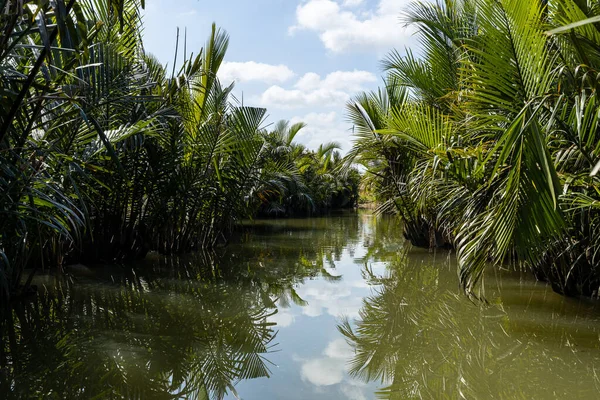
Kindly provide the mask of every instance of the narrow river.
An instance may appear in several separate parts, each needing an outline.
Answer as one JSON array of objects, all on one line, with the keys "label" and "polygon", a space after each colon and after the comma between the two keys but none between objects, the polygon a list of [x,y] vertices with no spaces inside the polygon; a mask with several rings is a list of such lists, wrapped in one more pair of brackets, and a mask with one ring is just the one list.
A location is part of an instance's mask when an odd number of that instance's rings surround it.
[{"label": "narrow river", "polygon": [[216,252],[177,257],[150,256],[142,262],[127,266],[72,266],[66,278],[36,277],[40,294],[29,302],[15,306],[9,321],[3,322],[0,361],[0,397],[8,399],[39,398],[117,398],[166,399],[170,398],[313,399],[555,399],[587,399],[600,397],[600,304],[561,297],[525,274],[489,272],[485,279],[487,305],[470,302],[459,290],[454,256],[443,251],[433,254],[405,244],[397,221],[361,213],[318,218],[248,222],[244,233],[229,246]]}]

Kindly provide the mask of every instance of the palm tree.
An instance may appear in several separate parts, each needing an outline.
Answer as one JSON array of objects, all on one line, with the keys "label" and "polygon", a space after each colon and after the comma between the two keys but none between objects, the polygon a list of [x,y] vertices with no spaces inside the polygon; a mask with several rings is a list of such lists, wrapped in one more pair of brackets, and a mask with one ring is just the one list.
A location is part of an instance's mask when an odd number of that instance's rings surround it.
[{"label": "palm tree", "polygon": [[[36,2],[25,7],[19,2],[2,2],[0,61],[3,70],[0,85],[2,93],[0,119],[0,163],[3,167],[0,183],[0,288],[1,304],[6,301],[10,293],[19,291],[25,265],[36,264],[33,271],[61,263],[65,247],[81,238],[89,216],[84,197],[79,195],[79,177],[87,175],[87,171],[97,168],[93,161],[101,154],[97,151],[99,144],[104,148],[103,154],[119,165],[114,145],[130,132],[115,132],[114,136],[108,135],[94,113],[94,107],[103,107],[104,111],[110,112],[110,103],[88,104],[90,96],[106,93],[107,71],[111,68],[124,69],[137,54],[133,51],[141,42],[138,26],[140,3],[133,1],[97,2],[86,4],[73,0],[61,2]],[[115,78],[113,89],[117,92],[130,82]],[[106,62],[101,66],[97,63],[101,58]],[[31,280],[31,274],[24,288]]]},{"label": "palm tree", "polygon": [[357,171],[351,168],[343,173],[339,172],[338,164],[340,164],[339,145],[334,142],[321,144],[316,151],[311,151],[301,144],[294,142],[295,137],[305,127],[305,123],[297,123],[291,126],[288,121],[279,121],[271,132],[265,132],[264,136],[269,149],[266,159],[271,161],[271,165],[267,170],[277,172],[262,189],[258,196],[262,201],[259,211],[259,215],[267,216],[288,215],[305,215],[337,208],[345,208],[352,207],[357,203],[359,177]]},{"label": "palm tree", "polygon": [[[282,123],[271,136],[265,134],[265,109],[240,105],[231,94],[234,86],[222,86],[217,77],[229,43],[229,35],[214,25],[205,47],[181,63],[181,68],[169,71],[143,50],[140,13],[144,1],[62,0],[54,2],[36,1],[23,8],[20,2],[2,2],[0,53],[1,79],[0,126],[0,294],[3,306],[10,296],[28,293],[34,273],[40,269],[61,268],[65,262],[131,260],[141,258],[150,250],[173,253],[213,247],[227,241],[237,221],[253,216],[266,198],[294,198],[290,207],[311,208],[312,203],[293,159],[306,151],[292,141],[304,124],[289,127]],[[270,159],[277,151],[283,154],[279,160]]]},{"label": "palm tree", "polygon": [[[461,283],[468,293],[473,294],[488,263],[503,265],[508,263],[531,269],[541,278],[550,280],[558,292],[593,295],[600,285],[600,277],[594,265],[597,246],[585,238],[595,231],[596,212],[592,200],[596,194],[597,178],[589,174],[598,160],[594,119],[596,82],[590,79],[598,60],[596,27],[590,24],[575,26],[568,37],[559,33],[553,37],[545,32],[550,28],[565,25],[595,15],[596,7],[569,0],[520,2],[515,0],[462,0],[413,4],[406,15],[406,22],[416,28],[422,45],[422,56],[417,58],[409,50],[405,56],[393,51],[383,64],[391,79],[408,92],[407,97],[375,107],[374,95],[362,95],[370,104],[351,105],[350,114],[360,129],[353,157],[373,141],[384,142],[379,151],[371,149],[372,165],[364,163],[379,185],[386,187],[403,187],[406,200],[400,204],[401,214],[418,216],[451,242],[457,250]],[[392,150],[406,154],[399,162],[405,172],[394,185],[387,183],[375,165],[385,160],[389,169],[389,154]]]}]

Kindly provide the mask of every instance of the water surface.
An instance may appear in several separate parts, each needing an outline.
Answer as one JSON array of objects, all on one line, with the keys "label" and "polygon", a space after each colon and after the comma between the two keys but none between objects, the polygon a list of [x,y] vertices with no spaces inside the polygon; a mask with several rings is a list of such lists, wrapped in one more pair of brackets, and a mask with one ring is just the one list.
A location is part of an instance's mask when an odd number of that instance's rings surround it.
[{"label": "water surface", "polygon": [[489,273],[486,277],[486,305],[472,303],[459,292],[453,255],[444,252],[432,253],[410,247],[403,241],[399,224],[393,218],[377,218],[365,213],[306,219],[250,222],[236,243],[215,252],[173,257],[152,256],[133,266],[72,266],[65,277],[36,277],[40,293],[35,300],[16,306],[3,327],[3,344],[0,355],[0,394],[2,398],[157,398],[325,399],[422,398],[509,399],[596,398],[600,396],[600,304],[558,297],[549,287],[514,273]]}]

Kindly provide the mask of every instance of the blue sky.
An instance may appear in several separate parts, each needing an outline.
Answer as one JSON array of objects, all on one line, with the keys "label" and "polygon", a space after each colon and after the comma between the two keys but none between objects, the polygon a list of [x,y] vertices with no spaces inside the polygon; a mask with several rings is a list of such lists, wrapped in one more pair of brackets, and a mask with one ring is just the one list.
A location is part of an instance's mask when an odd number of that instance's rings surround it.
[{"label": "blue sky", "polygon": [[216,1],[194,0],[147,0],[144,21],[145,28],[144,39],[146,50],[155,55],[164,63],[172,64],[174,54],[177,26],[182,34],[187,27],[187,52],[198,52],[208,37],[213,22],[230,34],[230,47],[220,73],[222,84],[236,82],[235,96],[243,96],[245,105],[267,107],[270,123],[282,119],[307,122],[307,126],[296,139],[314,149],[322,142],[338,141],[346,152],[352,143],[351,125],[346,122],[344,104],[355,92],[376,88],[381,82],[380,60],[393,48],[402,49],[406,46],[414,46],[415,42],[409,31],[402,27],[399,17],[411,0],[226,0]]}]

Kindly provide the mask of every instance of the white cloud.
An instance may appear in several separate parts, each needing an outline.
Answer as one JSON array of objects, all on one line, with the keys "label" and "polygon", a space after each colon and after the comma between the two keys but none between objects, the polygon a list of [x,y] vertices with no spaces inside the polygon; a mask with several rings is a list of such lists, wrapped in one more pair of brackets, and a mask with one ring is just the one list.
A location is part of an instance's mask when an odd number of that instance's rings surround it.
[{"label": "white cloud", "polygon": [[355,7],[362,4],[365,1],[363,0],[344,0],[343,5],[347,7]]},{"label": "white cloud", "polygon": [[311,107],[336,107],[343,106],[348,99],[356,92],[365,89],[367,85],[378,81],[375,75],[367,71],[353,70],[355,71],[336,71],[329,74],[324,78],[317,74],[312,72],[304,74],[295,84],[294,87],[288,89],[275,84],[262,93],[258,101],[264,106],[272,108],[289,109]]},{"label": "white cloud", "polygon": [[[371,72],[359,70],[351,71],[334,71],[323,77],[316,73],[310,72],[303,75],[290,87],[283,87],[279,85],[270,86],[260,96],[254,97],[250,101],[270,109],[289,110],[295,110],[290,123],[303,122],[308,125],[298,134],[298,140],[310,148],[314,149],[324,142],[333,141],[338,142],[342,148],[342,152],[348,151],[351,147],[352,137],[352,125],[343,119],[341,110],[354,94],[376,85],[377,77]],[[300,109],[305,113],[295,113]],[[321,112],[314,112],[315,108]]]},{"label": "white cloud", "polygon": [[348,344],[344,338],[338,338],[328,343],[328,344],[324,352],[325,355],[329,357],[344,360],[348,360],[354,356],[354,352]]},{"label": "white cloud", "polygon": [[291,119],[291,123],[304,122],[308,125],[298,133],[297,137],[300,142],[306,145],[310,148],[315,149],[321,144],[325,142],[332,141],[338,142],[341,146],[343,151],[349,150],[353,139],[351,130],[352,126],[343,120],[336,112],[320,113],[313,112],[303,115],[295,116]]},{"label": "white cloud", "polygon": [[355,70],[353,71],[336,71],[329,74],[323,79],[316,73],[308,73],[302,76],[295,85],[296,88],[306,91],[322,89],[346,91],[347,92],[354,92],[363,89],[366,83],[373,83],[377,81],[376,76],[370,72],[366,71]]},{"label": "white cloud", "polygon": [[306,360],[296,359],[301,362],[301,375],[302,379],[311,383],[319,389],[324,386],[339,385],[339,390],[344,397],[353,400],[366,400],[366,396],[364,392],[365,384],[357,380],[347,376],[348,367],[348,363],[354,355],[354,351],[343,338],[338,338],[328,343],[327,347],[323,352],[324,357],[314,358]]},{"label": "white cloud", "polygon": [[351,0],[346,0],[341,4],[332,0],[311,0],[298,6],[296,10],[296,25],[289,28],[290,35],[299,30],[307,30],[317,33],[325,47],[334,52],[344,52],[352,50],[388,50],[393,47],[401,47],[409,42],[411,35],[410,29],[403,28],[400,23],[399,17],[411,0],[380,0],[376,9],[360,14],[348,9],[361,3],[363,1]]},{"label": "white cloud", "polygon": [[279,309],[277,313],[273,315],[268,318],[269,322],[273,322],[276,323],[278,328],[284,328],[292,325],[295,320],[295,316],[292,313],[285,309]]},{"label": "white cloud", "polygon": [[[314,112],[307,114],[302,117],[294,117],[292,123],[300,122],[304,122],[310,126],[329,127],[333,125],[337,122],[338,117],[336,112],[333,111],[328,113],[318,113]],[[299,136],[306,136],[308,127],[300,131]]]},{"label": "white cloud", "polygon": [[343,362],[336,359],[328,358],[318,358],[316,359],[310,360],[303,364],[301,370],[301,374],[303,379],[308,381],[317,386],[328,386],[340,383],[343,380],[345,371]]},{"label": "white cloud", "polygon": [[343,282],[332,283],[324,281],[317,281],[298,289],[298,294],[308,302],[308,306],[302,308],[302,313],[310,317],[320,316],[325,312],[330,315],[337,318],[344,316],[353,319],[359,318],[359,311],[362,306],[362,295],[353,289],[362,289],[360,288],[355,288],[353,282]]},{"label": "white cloud", "polygon": [[348,98],[349,94],[345,92],[336,90],[319,89],[307,92],[297,89],[286,89],[280,86],[275,85],[268,88],[260,97],[260,103],[265,106],[271,108],[289,109],[310,107],[313,106],[326,106],[333,107],[342,105]]},{"label": "white cloud", "polygon": [[344,339],[339,338],[329,342],[323,353],[326,357],[311,359],[302,363],[301,374],[303,379],[308,381],[317,386],[328,386],[337,384],[343,381],[347,368],[346,362],[354,355],[353,351]]},{"label": "white cloud", "polygon": [[229,83],[233,81],[241,82],[254,81],[258,81],[266,83],[283,83],[294,77],[294,73],[290,68],[283,64],[275,65],[254,62],[253,60],[246,62],[223,62],[218,73],[219,79],[225,83]]}]

